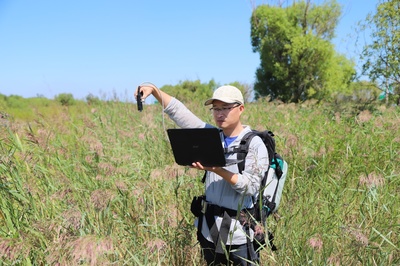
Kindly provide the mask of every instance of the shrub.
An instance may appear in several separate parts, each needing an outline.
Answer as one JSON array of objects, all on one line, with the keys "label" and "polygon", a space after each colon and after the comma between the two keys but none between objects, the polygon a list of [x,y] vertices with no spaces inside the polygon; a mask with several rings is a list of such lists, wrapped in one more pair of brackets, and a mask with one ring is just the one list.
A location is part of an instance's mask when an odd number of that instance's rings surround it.
[{"label": "shrub", "polygon": [[75,100],[72,94],[70,93],[62,93],[56,96],[55,95],[55,100],[61,103],[61,105],[66,106],[70,106],[75,104]]}]

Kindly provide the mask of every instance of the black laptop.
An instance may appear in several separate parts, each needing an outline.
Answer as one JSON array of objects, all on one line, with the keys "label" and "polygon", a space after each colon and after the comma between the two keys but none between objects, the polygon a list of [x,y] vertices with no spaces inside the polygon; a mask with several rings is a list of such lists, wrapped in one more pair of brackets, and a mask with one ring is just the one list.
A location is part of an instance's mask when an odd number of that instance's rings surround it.
[{"label": "black laptop", "polygon": [[213,166],[220,167],[239,163],[241,160],[231,159],[226,159],[220,136],[220,130],[216,128],[180,128],[178,129],[167,129],[167,131],[174,156],[177,164],[185,166],[191,166],[193,162],[199,162],[204,166]]}]

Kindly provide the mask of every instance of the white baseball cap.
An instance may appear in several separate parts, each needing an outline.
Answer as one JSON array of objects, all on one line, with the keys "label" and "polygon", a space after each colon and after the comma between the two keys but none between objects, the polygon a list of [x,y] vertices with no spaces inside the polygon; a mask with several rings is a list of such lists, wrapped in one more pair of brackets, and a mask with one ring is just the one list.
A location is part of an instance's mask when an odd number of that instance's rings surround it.
[{"label": "white baseball cap", "polygon": [[205,102],[205,105],[211,105],[214,100],[218,100],[227,103],[237,103],[244,104],[243,96],[240,90],[237,88],[233,86],[229,85],[225,85],[216,89],[213,94],[213,97],[209,99]]}]

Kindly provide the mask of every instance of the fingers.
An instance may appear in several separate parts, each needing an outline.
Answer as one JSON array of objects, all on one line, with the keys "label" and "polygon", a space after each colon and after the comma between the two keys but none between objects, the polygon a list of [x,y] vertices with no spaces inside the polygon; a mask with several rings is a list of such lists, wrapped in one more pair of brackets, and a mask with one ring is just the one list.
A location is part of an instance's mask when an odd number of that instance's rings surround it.
[{"label": "fingers", "polygon": [[216,171],[222,167],[207,167],[203,166],[200,162],[193,162],[192,165],[192,167],[200,170],[213,171],[213,172]]},{"label": "fingers", "polygon": [[143,102],[147,97],[153,93],[153,86],[149,85],[141,85],[143,86],[138,86],[138,88],[135,92],[134,94],[135,98],[140,92],[142,95],[141,97],[142,99]]},{"label": "fingers", "polygon": [[192,165],[192,167],[197,169],[204,170],[204,168],[201,164],[200,162],[193,162]]},{"label": "fingers", "polygon": [[209,170],[209,167],[205,167],[199,162],[193,162],[192,165],[192,167],[197,169],[200,170]]}]

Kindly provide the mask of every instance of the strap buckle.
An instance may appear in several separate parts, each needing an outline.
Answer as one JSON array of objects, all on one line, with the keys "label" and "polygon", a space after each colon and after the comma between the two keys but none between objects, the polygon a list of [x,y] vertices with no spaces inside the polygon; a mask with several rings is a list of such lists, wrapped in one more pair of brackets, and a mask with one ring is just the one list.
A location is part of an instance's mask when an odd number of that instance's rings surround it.
[{"label": "strap buckle", "polygon": [[208,205],[208,202],[204,200],[202,200],[201,207],[202,207],[201,211],[204,215],[206,213]]}]

